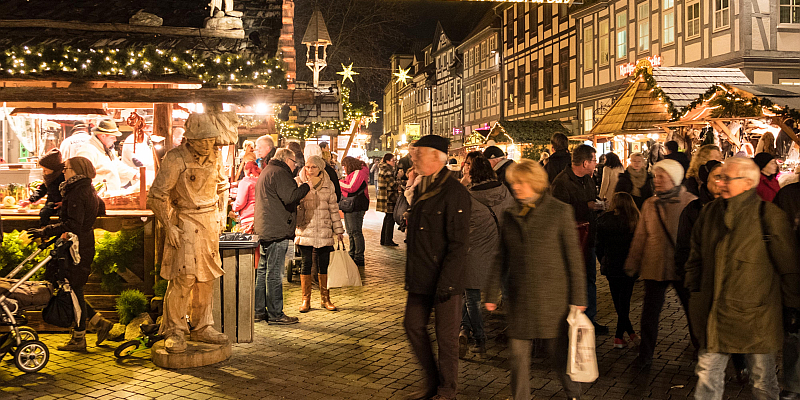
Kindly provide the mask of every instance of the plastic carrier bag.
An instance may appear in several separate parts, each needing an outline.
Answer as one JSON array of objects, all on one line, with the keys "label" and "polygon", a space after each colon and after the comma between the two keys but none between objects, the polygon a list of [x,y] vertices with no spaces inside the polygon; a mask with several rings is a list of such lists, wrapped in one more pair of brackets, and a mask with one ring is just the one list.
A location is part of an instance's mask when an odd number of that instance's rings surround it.
[{"label": "plastic carrier bag", "polygon": [[594,327],[590,319],[581,311],[575,306],[571,305],[567,321],[569,325],[569,343],[567,373],[574,382],[593,382],[598,378],[599,374],[595,349],[595,342]]},{"label": "plastic carrier bag", "polygon": [[362,286],[359,270],[357,266],[342,245],[337,244],[337,248],[332,252],[328,269],[328,288],[351,286]]}]

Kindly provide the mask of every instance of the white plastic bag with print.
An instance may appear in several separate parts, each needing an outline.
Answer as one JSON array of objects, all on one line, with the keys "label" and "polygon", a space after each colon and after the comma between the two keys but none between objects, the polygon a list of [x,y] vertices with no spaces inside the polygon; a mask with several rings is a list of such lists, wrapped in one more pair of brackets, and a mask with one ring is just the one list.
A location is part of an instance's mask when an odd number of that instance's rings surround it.
[{"label": "white plastic bag with print", "polygon": [[337,248],[331,253],[328,271],[328,288],[352,286],[362,286],[359,270],[357,266],[342,245],[337,244]]},{"label": "white plastic bag with print", "polygon": [[599,374],[595,348],[595,342],[594,327],[590,319],[581,311],[575,306],[571,305],[567,321],[569,325],[569,343],[567,373],[574,382],[593,382],[598,378]]}]

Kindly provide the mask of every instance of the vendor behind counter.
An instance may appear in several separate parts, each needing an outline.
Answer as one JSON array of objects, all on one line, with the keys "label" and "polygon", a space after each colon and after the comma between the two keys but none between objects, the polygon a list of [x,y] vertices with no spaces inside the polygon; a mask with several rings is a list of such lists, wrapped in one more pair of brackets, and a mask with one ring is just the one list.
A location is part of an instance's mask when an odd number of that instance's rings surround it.
[{"label": "vendor behind counter", "polygon": [[138,170],[127,166],[117,155],[114,145],[121,134],[115,122],[111,119],[102,119],[92,131],[92,136],[90,140],[82,144],[75,155],[84,157],[91,161],[97,172],[96,176],[93,180],[93,185],[105,181],[107,192],[113,195],[120,194],[129,183],[134,183],[138,178]]}]

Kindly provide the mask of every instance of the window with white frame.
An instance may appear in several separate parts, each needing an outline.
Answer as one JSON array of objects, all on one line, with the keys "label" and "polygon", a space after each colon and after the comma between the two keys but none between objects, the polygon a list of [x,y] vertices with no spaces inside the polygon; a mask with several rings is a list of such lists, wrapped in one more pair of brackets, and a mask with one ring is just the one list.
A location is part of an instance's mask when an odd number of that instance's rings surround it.
[{"label": "window with white frame", "polygon": [[584,70],[592,70],[594,65],[594,55],[593,51],[594,39],[594,30],[592,25],[587,26],[583,28],[583,33],[584,38],[583,59]]},{"label": "window with white frame", "polygon": [[608,65],[609,61],[609,20],[604,20],[599,22],[599,65],[602,66]]},{"label": "window with white frame", "polygon": [[800,24],[800,0],[780,0],[780,23],[787,23]]},{"label": "window with white frame", "polygon": [[714,28],[716,29],[728,27],[730,26],[730,0],[714,0]]},{"label": "window with white frame", "polygon": [[674,43],[675,39],[675,23],[674,0],[663,0],[663,42],[665,45]]},{"label": "window with white frame", "polygon": [[584,107],[584,114],[583,118],[584,122],[584,133],[588,133],[592,130],[593,126],[593,107]]},{"label": "window with white frame", "polygon": [[616,33],[616,48],[617,46],[616,57],[619,58],[623,58],[627,56],[627,52],[628,48],[627,43],[627,13],[628,12],[624,11],[617,14]]},{"label": "window with white frame", "polygon": [[686,13],[687,19],[686,29],[687,35],[687,39],[697,37],[700,35],[700,14],[701,6],[699,1],[697,1],[688,4]]},{"label": "window with white frame", "polygon": [[639,52],[644,52],[649,51],[650,39],[650,12],[649,1],[637,5],[638,34],[638,44],[637,48]]}]

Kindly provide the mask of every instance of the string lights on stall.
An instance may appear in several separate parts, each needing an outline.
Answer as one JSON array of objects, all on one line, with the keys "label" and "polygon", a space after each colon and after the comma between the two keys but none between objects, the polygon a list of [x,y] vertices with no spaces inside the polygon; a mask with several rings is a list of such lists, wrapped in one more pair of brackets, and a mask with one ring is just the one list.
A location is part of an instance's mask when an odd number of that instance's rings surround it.
[{"label": "string lights on stall", "polygon": [[0,74],[7,76],[18,76],[33,75],[38,76],[68,74],[90,79],[101,77],[124,77],[128,79],[147,79],[180,76],[198,80],[208,86],[249,84],[260,85],[272,89],[285,88],[285,72],[279,59],[273,58],[266,59],[232,53],[216,53],[207,51],[163,49],[149,45],[137,47],[85,49],[69,47],[17,46],[6,49],[0,56]]},{"label": "string lights on stall", "polygon": [[800,119],[800,112],[787,106],[783,107],[775,104],[768,98],[744,97],[734,92],[732,88],[724,84],[714,85],[687,106],[679,110],[668,95],[662,90],[653,76],[651,70],[646,67],[638,67],[630,82],[634,83],[641,77],[646,84],[653,98],[658,98],[664,105],[667,111],[671,116],[671,121],[676,121],[698,106],[708,102],[709,107],[714,107],[711,113],[711,117],[755,117],[764,115],[764,110],[779,116]]}]

